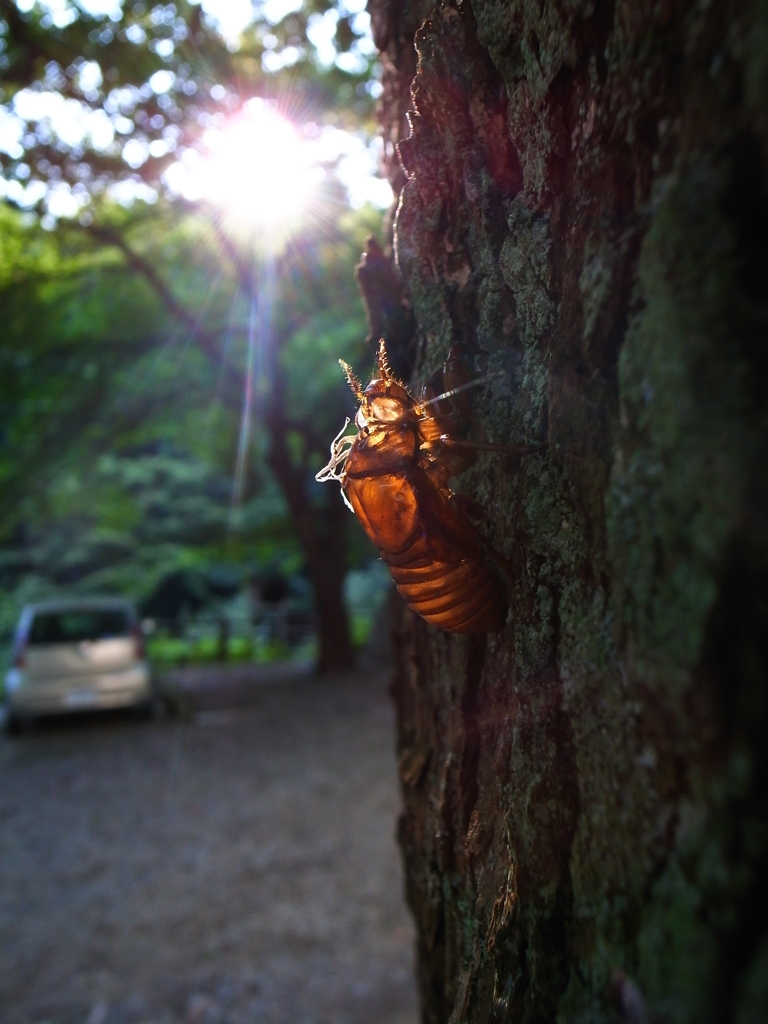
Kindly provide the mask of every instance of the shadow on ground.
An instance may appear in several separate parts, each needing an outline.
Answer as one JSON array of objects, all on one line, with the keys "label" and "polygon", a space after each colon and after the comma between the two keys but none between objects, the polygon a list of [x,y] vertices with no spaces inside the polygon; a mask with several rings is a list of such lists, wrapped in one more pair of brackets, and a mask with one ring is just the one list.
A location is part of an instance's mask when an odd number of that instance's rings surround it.
[{"label": "shadow on ground", "polygon": [[46,722],[18,740],[0,742],[0,999],[4,1024],[397,1024],[415,1024],[417,1016],[412,964],[413,928],[404,905],[401,870],[393,836],[398,809],[392,716],[384,675],[317,680],[295,669],[257,673],[190,673],[173,681],[183,714],[146,724],[118,715]]}]

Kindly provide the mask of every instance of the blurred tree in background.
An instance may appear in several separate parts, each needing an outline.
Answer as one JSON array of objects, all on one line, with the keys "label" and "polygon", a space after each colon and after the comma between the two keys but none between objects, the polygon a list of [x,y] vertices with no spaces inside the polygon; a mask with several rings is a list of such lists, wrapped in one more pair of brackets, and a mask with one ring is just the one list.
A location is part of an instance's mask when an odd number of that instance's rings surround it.
[{"label": "blurred tree in background", "polygon": [[343,593],[345,573],[371,556],[337,493],[313,481],[352,402],[335,360],[365,363],[365,319],[352,272],[367,235],[380,229],[381,214],[369,206],[353,210],[337,173],[339,156],[326,160],[314,209],[274,251],[208,202],[185,199],[167,171],[203,149],[204,133],[222,126],[255,97],[266,97],[316,135],[325,128],[365,131],[375,89],[365,15],[330,5],[263,5],[236,37],[200,5],[171,5],[16,4],[0,0],[2,99],[0,145],[6,203],[0,211],[0,530],[1,630],[7,635],[23,601],[55,594],[101,591],[129,593],[149,611],[195,607],[240,593],[248,582],[303,575],[314,592],[321,670],[348,666],[354,653]]}]

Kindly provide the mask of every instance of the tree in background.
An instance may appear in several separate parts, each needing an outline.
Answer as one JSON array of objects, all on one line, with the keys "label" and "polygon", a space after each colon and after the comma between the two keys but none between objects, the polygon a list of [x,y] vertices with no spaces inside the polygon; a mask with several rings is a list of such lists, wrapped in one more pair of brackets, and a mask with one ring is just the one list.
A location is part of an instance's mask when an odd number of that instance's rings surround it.
[{"label": "tree in background", "polygon": [[[88,5],[2,4],[0,29],[5,139],[2,157],[7,200],[55,230],[55,238],[18,219],[6,219],[5,274],[0,298],[12,327],[3,339],[5,435],[2,466],[7,532],[24,520],[30,502],[45,505],[56,480],[76,463],[141,444],[155,431],[169,440],[169,409],[196,434],[196,412],[217,397],[219,474],[223,447],[239,448],[234,501],[240,504],[270,477],[280,489],[315,590],[322,670],[349,666],[354,653],[342,594],[351,519],[334,490],[318,488],[313,479],[350,403],[335,360],[341,355],[359,362],[364,326],[351,272],[367,231],[378,226],[376,214],[354,217],[329,165],[320,206],[283,247],[270,252],[234,218],[200,202],[190,204],[171,188],[169,173],[202,146],[203,134],[247,111],[248,100],[278,97],[278,106],[319,133],[324,126],[360,127],[371,114],[371,45],[366,36],[366,16],[346,6],[308,5],[270,19],[263,12],[234,35],[196,4],[147,5],[139,0],[105,13],[91,14]],[[251,154],[257,172],[270,138],[265,135]],[[209,514],[209,532],[223,513]],[[253,474],[253,452],[261,468]]]},{"label": "tree in background", "polygon": [[[348,212],[339,218],[337,236],[307,232],[282,256],[282,285],[272,299],[270,339],[275,359],[266,359],[255,323],[251,275],[226,258],[205,221],[195,216],[164,226],[153,216],[120,226],[129,251],[173,282],[173,300],[198,327],[191,335],[143,273],[130,270],[121,247],[85,247],[78,231],[69,249],[63,228],[55,235],[11,222],[0,247],[7,257],[5,288],[0,282],[0,304],[7,327],[0,347],[3,417],[3,523],[10,548],[7,572],[23,573],[31,555],[22,542],[65,515],[92,525],[78,548],[61,535],[63,563],[51,558],[57,533],[37,545],[39,562],[63,585],[82,579],[90,586],[122,585],[138,596],[147,595],[161,571],[172,569],[185,548],[205,546],[219,557],[238,550],[240,559],[275,546],[271,556],[279,561],[281,549],[294,565],[296,546],[285,536],[288,517],[316,594],[321,670],[350,664],[353,652],[343,594],[350,530],[355,524],[336,493],[314,483],[314,474],[327,459],[328,443],[353,408],[337,362],[338,354],[358,362],[364,355],[365,320],[353,277],[354,260],[379,215]],[[14,239],[27,264],[13,260]],[[126,568],[107,572],[113,562]]]},{"label": "tree in background", "polygon": [[487,380],[474,405],[482,429],[495,442],[546,444],[546,449],[520,460],[485,455],[461,483],[485,508],[484,532],[511,565],[506,629],[491,636],[453,636],[436,631],[405,609],[399,617],[395,693],[405,811],[400,827],[409,900],[417,921],[423,1017],[428,1024],[503,1022],[755,1022],[768,1019],[768,747],[768,504],[766,238],[768,230],[768,23],[765,3],[636,3],[398,2],[371,0],[375,38],[384,55],[382,127],[393,187],[403,186],[395,227],[396,253],[418,326],[416,377],[426,379],[458,341],[467,347]]}]

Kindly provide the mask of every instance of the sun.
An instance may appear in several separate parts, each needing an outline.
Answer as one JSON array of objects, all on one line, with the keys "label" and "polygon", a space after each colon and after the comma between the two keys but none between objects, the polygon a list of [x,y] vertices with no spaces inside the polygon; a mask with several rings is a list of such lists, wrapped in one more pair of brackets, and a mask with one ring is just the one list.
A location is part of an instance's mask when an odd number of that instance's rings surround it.
[{"label": "sun", "polygon": [[264,243],[273,244],[289,235],[299,224],[317,179],[317,168],[312,166],[309,146],[301,139],[293,125],[266,101],[256,99],[249,102],[220,128],[209,130],[203,139],[206,152],[196,169],[191,187],[201,197],[221,210],[232,227],[239,231],[251,232]]}]

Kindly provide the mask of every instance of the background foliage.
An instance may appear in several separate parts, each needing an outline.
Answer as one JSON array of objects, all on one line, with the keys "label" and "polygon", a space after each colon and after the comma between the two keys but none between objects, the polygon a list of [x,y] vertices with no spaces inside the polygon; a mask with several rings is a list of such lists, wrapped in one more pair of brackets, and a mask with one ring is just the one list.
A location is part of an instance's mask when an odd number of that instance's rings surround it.
[{"label": "background foliage", "polygon": [[[3,76],[0,139],[5,204],[0,210],[0,638],[7,641],[22,603],[42,597],[98,592],[129,593],[148,612],[175,620],[176,633],[196,615],[259,619],[260,591],[277,577],[287,580],[285,603],[310,618],[313,590],[285,490],[268,466],[279,406],[282,460],[320,524],[332,497],[312,480],[352,403],[336,359],[366,366],[364,310],[354,284],[354,268],[369,233],[381,230],[381,213],[370,207],[353,210],[333,166],[326,167],[320,212],[307,219],[282,254],[257,256],[253,235],[234,235],[215,209],[182,200],[163,176],[168,165],[254,96],[272,98],[298,121],[367,131],[376,87],[366,16],[343,5],[254,6],[252,21],[235,37],[199,5],[127,2],[102,14],[87,4],[15,3],[1,0],[0,61]],[[347,547],[359,640],[380,597],[377,573],[364,575],[372,553],[359,533],[351,533]],[[77,114],[81,137],[57,133],[57,103]],[[356,529],[351,515],[343,531]]]}]

